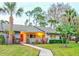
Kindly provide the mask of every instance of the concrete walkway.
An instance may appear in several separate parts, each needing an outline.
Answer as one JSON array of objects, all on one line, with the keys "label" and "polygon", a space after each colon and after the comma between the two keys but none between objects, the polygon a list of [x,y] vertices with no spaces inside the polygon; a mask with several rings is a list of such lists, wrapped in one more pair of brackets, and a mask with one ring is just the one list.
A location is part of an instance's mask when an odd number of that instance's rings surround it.
[{"label": "concrete walkway", "polygon": [[33,48],[35,48],[39,50],[40,50],[39,56],[53,56],[52,52],[51,51],[51,50],[39,47],[32,45],[28,44],[24,44],[24,45],[29,46]]}]

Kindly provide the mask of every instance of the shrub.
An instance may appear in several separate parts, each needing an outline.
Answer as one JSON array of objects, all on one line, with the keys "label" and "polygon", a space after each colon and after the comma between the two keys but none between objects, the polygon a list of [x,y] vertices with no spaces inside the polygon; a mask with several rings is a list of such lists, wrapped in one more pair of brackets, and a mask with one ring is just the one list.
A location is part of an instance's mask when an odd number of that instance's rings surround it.
[{"label": "shrub", "polygon": [[67,43],[69,42],[65,39],[58,39],[60,40],[54,39],[50,39],[49,42],[50,44],[55,43]]},{"label": "shrub", "polygon": [[0,35],[0,44],[4,44],[5,43],[5,39],[3,35]]}]

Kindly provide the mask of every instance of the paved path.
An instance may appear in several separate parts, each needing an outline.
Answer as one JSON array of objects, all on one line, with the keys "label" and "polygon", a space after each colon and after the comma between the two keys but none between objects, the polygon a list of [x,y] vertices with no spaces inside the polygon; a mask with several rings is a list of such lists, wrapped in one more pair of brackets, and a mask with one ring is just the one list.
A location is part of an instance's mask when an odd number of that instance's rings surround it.
[{"label": "paved path", "polygon": [[52,52],[51,51],[51,50],[39,47],[32,45],[28,44],[24,44],[24,45],[29,46],[33,48],[35,48],[39,50],[40,50],[39,56],[53,56]]}]

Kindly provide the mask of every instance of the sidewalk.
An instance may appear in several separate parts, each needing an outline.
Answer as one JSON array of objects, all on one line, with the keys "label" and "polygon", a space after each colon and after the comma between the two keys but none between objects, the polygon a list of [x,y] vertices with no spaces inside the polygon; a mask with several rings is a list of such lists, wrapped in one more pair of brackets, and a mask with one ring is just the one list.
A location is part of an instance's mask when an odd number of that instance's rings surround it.
[{"label": "sidewalk", "polygon": [[53,56],[52,52],[51,51],[51,50],[39,47],[32,45],[28,44],[24,44],[24,45],[29,46],[33,48],[35,48],[39,50],[40,50],[39,56]]}]

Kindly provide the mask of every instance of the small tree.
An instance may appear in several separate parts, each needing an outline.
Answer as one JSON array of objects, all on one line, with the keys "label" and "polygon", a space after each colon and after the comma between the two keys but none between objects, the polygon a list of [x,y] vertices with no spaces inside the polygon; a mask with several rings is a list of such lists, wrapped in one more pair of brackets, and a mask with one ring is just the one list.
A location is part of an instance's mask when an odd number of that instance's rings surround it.
[{"label": "small tree", "polygon": [[59,26],[58,25],[57,31],[59,31],[64,38],[65,39],[66,39],[65,47],[67,47],[67,41],[69,41],[69,37],[73,34],[75,34],[75,30],[73,25],[67,24],[63,24]]}]

